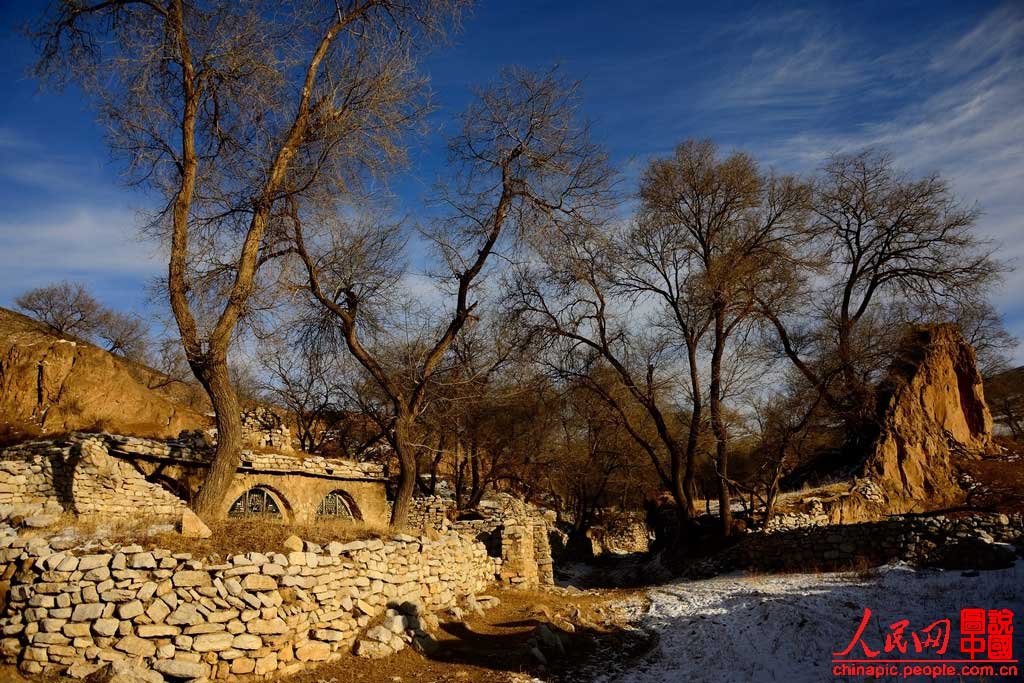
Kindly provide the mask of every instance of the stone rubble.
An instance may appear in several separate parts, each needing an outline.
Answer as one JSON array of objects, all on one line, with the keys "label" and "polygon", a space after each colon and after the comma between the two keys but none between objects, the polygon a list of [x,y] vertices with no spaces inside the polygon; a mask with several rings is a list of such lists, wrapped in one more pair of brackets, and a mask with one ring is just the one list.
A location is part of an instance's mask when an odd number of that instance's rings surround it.
[{"label": "stone rubble", "polygon": [[[896,515],[883,520],[841,525],[811,526],[772,529],[744,534],[735,545],[709,559],[691,563],[684,572],[688,577],[703,578],[735,570],[782,571],[834,570],[874,566],[901,560],[917,566],[944,566],[948,568],[996,568],[1019,553],[1014,548],[1024,543],[1024,518],[1023,514],[977,513],[963,516],[936,515],[924,516]],[[953,567],[949,561],[961,557],[964,567]]]}]

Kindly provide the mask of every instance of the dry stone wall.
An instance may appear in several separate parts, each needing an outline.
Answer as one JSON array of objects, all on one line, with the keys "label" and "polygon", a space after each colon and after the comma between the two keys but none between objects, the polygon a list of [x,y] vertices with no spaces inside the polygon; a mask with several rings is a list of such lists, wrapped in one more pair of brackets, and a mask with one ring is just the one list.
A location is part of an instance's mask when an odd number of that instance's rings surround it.
[{"label": "dry stone wall", "polygon": [[[167,441],[108,434],[73,433],[57,440],[27,442],[0,451],[0,510],[0,520],[27,506],[51,505],[75,514],[103,514],[168,518],[180,516],[185,506],[183,499],[162,486],[146,479],[149,474],[169,479],[178,493],[185,498],[200,485],[212,451],[179,441]],[[244,450],[242,462],[225,506],[229,506],[246,488],[265,485],[281,496],[285,521],[309,523],[315,520],[319,503],[330,491],[341,490],[351,497],[361,520],[380,524],[387,520],[383,467],[380,463],[363,463],[312,455],[300,456]]]},{"label": "dry stone wall", "polygon": [[449,528],[456,509],[456,500],[439,496],[414,497],[411,505],[407,523],[410,528],[422,530],[433,530],[441,533]]},{"label": "dry stone wall", "polygon": [[842,525],[820,526],[753,532],[742,537],[734,546],[710,559],[691,564],[686,570],[687,575],[696,577],[743,569],[763,571],[795,571],[848,569],[900,561],[918,565],[936,565],[954,568],[987,568],[997,562],[1011,561],[1024,538],[1024,517],[1020,514],[985,513],[953,517],[944,515],[924,516],[896,516],[883,520]]},{"label": "dry stone wall", "polygon": [[56,441],[29,442],[0,451],[0,507],[12,512],[27,505],[57,506],[66,511],[78,514],[100,514],[162,518],[179,518],[186,504],[164,488],[149,482],[129,463],[110,456],[104,436],[78,435]]},{"label": "dry stone wall", "polygon": [[[291,432],[283,417],[270,408],[259,406],[241,413],[242,441],[245,446],[252,449],[271,449],[286,453],[293,453],[294,447]],[[198,449],[210,448],[216,444],[218,429],[211,427],[205,429],[187,430],[178,434],[178,440]]]},{"label": "dry stone wall", "polygon": [[549,534],[552,523],[542,511],[508,494],[498,494],[492,498],[482,501],[479,508],[480,518],[457,520],[450,525],[452,529],[475,538],[486,545],[490,554],[498,560],[498,576],[502,583],[520,588],[533,588],[554,584],[553,562]]},{"label": "dry stone wall", "polygon": [[140,546],[58,549],[44,538],[19,536],[9,527],[0,524],[0,573],[6,582],[7,599],[0,616],[0,658],[31,674],[71,667],[81,676],[109,661],[132,658],[172,679],[223,678],[247,674],[275,676],[293,673],[318,662],[335,659],[350,651],[359,633],[384,616],[389,606],[414,603],[429,611],[451,608],[490,585],[497,568],[482,545],[453,532],[436,540],[408,536],[318,546],[307,543],[303,549],[285,553],[246,553],[215,563],[164,550],[145,550]]},{"label": "dry stone wall", "polygon": [[587,534],[591,541],[592,552],[596,556],[606,553],[626,554],[635,553],[645,553],[649,551],[650,541],[650,532],[643,515],[635,513],[612,512],[606,515],[606,520],[589,530]]}]

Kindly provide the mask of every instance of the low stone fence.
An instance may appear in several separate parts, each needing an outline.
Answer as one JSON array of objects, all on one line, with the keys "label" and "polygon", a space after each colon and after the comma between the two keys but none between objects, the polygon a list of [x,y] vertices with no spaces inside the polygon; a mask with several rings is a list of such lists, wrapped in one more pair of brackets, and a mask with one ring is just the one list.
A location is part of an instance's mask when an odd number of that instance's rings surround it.
[{"label": "low stone fence", "polygon": [[106,549],[56,549],[44,538],[19,536],[6,526],[0,529],[0,595],[6,594],[0,613],[0,658],[32,674],[71,667],[80,676],[111,660],[141,657],[143,664],[173,679],[209,678],[222,679],[237,675],[288,675],[316,662],[335,659],[350,651],[359,633],[383,616],[388,607],[411,602],[431,611],[454,607],[463,599],[487,588],[498,569],[481,544],[453,532],[436,540],[399,535],[391,539],[333,543],[324,548],[307,543],[301,551],[236,555],[216,564],[191,558],[188,554],[131,546]]},{"label": "low stone fence", "polygon": [[986,513],[960,516],[894,516],[884,520],[842,525],[805,527],[781,531],[760,531],[744,535],[731,547],[709,559],[691,563],[684,572],[691,576],[705,576],[741,569],[764,571],[797,571],[843,569],[878,565],[893,561],[904,561],[918,565],[936,565],[954,568],[981,568],[1008,561],[1015,554],[1012,545],[1024,541],[1024,517],[1019,513],[1011,515]]},{"label": "low stone fence", "polygon": [[541,510],[507,494],[498,494],[493,498],[482,502],[479,509],[480,519],[464,519],[453,522],[451,528],[461,533],[472,536],[486,545],[491,555],[500,557],[498,577],[503,583],[520,588],[532,588],[554,584],[553,560],[549,534],[549,521]]}]

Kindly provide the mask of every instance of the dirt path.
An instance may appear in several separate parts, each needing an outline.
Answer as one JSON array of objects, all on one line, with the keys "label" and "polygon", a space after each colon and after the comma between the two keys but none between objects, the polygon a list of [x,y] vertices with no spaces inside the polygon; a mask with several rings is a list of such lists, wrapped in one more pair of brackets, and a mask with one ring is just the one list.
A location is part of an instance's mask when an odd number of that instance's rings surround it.
[{"label": "dirt path", "polygon": [[[397,655],[381,660],[345,659],[290,678],[295,683],[346,683],[351,681],[397,683],[405,681],[483,683],[506,683],[528,681],[536,677],[549,681],[584,681],[590,678],[584,671],[606,669],[612,660],[624,660],[646,654],[654,644],[649,634],[630,628],[627,620],[640,609],[645,598],[642,592],[618,590],[573,592],[557,589],[553,591],[496,591],[492,593],[502,601],[498,606],[459,622],[443,622],[436,636],[439,648],[428,656],[407,649]],[[562,647],[539,643],[538,628],[543,625],[559,638]],[[542,663],[531,651],[535,643],[546,661]]]}]

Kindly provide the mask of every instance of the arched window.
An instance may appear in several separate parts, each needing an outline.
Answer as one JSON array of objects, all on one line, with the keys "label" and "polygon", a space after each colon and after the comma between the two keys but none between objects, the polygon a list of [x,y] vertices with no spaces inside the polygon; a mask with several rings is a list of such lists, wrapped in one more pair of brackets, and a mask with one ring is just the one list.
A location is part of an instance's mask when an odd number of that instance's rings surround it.
[{"label": "arched window", "polygon": [[335,490],[329,493],[322,499],[317,509],[317,516],[345,519],[357,519],[358,515],[349,495],[342,491]]},{"label": "arched window", "polygon": [[245,492],[234,502],[229,511],[229,517],[262,516],[281,517],[281,511],[277,502],[271,493],[263,487],[255,487]]}]

